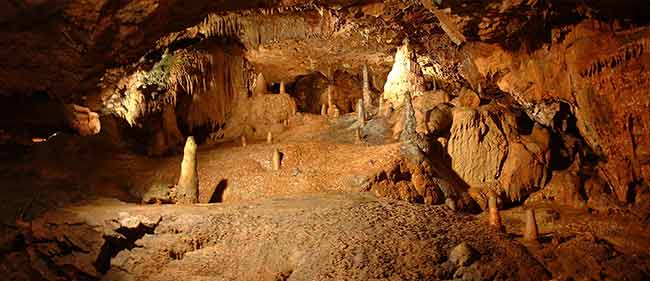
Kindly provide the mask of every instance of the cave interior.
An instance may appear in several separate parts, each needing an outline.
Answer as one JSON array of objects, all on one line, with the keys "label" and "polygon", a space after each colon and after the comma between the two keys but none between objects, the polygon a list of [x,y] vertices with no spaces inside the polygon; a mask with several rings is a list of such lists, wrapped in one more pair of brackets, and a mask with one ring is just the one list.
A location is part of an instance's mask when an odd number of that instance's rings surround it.
[{"label": "cave interior", "polygon": [[650,280],[650,68],[650,2],[630,0],[577,1],[573,0],[252,0],[248,1],[106,0],[13,0],[0,3],[0,216],[0,280],[630,280]]}]

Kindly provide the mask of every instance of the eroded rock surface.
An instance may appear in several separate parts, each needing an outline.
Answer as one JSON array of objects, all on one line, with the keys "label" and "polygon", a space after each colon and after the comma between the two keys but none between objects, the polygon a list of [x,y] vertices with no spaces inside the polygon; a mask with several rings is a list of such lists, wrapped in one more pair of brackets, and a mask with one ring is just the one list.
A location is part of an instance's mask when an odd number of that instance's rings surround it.
[{"label": "eroded rock surface", "polygon": [[[468,217],[454,214],[442,207],[429,207],[396,201],[387,201],[360,194],[343,194],[339,195],[297,196],[252,202],[247,204],[190,206],[137,206],[109,201],[95,202],[89,205],[52,212],[31,224],[32,239],[26,244],[34,265],[46,280],[54,280],[65,275],[81,278],[109,280],[201,280],[208,278],[220,280],[276,280],[281,277],[295,280],[364,280],[389,276],[397,278],[416,279],[426,276],[448,280],[468,262],[449,268],[443,265],[452,246],[463,241],[472,245],[480,254],[480,258],[471,260],[478,276],[497,276],[503,279],[522,279],[543,280],[549,276],[543,267],[520,246]],[[56,270],[56,265],[64,270]]]}]

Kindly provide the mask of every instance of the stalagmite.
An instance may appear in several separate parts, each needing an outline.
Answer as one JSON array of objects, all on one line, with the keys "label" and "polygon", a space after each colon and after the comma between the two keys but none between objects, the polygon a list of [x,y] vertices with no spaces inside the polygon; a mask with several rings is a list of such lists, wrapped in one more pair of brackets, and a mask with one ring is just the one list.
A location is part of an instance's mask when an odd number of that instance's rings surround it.
[{"label": "stalagmite", "polygon": [[267,88],[266,82],[264,77],[262,73],[259,73],[254,83],[253,95],[262,95],[266,92]]},{"label": "stalagmite", "polygon": [[402,141],[406,143],[410,142],[414,142],[417,137],[417,133],[416,128],[417,124],[414,110],[411,99],[411,96],[409,92],[404,92],[404,102],[403,100],[404,107],[404,127],[400,137]]},{"label": "stalagmite", "polygon": [[242,147],[246,147],[247,145],[247,140],[245,135],[242,135],[241,138],[241,143]]},{"label": "stalagmite", "polygon": [[333,118],[339,118],[340,116],[340,111],[337,106],[333,106],[332,113],[333,114],[331,114]]},{"label": "stalagmite", "polygon": [[332,116],[335,108],[334,108],[332,92],[333,90],[333,86],[331,85],[329,85],[327,89],[327,114],[330,116]]},{"label": "stalagmite", "polygon": [[327,114],[327,106],[326,104],[322,104],[321,109],[321,114],[322,116],[326,116]]},{"label": "stalagmite", "polygon": [[268,132],[267,135],[267,142],[268,144],[272,144],[273,143],[273,139],[272,132]]},{"label": "stalagmite", "polygon": [[272,157],[272,167],[274,171],[279,171],[281,166],[281,155],[278,149],[274,149]]},{"label": "stalagmite", "polygon": [[177,186],[176,202],[180,204],[192,204],[198,202],[198,177],[196,152],[197,146],[192,136],[188,137],[185,145],[183,159],[181,165],[180,175]]},{"label": "stalagmite", "polygon": [[362,68],[363,82],[363,103],[366,108],[371,108],[372,104],[372,99],[370,93],[370,89],[368,73],[368,69],[367,65],[364,64]]},{"label": "stalagmite", "polygon": [[525,241],[534,242],[538,241],[538,230],[536,222],[534,209],[528,209],[526,212],[526,220],[524,232],[524,239]]},{"label": "stalagmite", "polygon": [[500,230],[503,230],[503,227],[500,215],[497,204],[497,197],[495,193],[494,192],[490,192],[488,196],[489,196],[488,201],[489,223],[490,225],[495,227]]},{"label": "stalagmite", "polygon": [[363,141],[362,132],[361,128],[359,127],[355,130],[356,140],[357,142],[361,142]]},{"label": "stalagmite", "polygon": [[364,104],[363,100],[359,99],[357,103],[357,117],[358,121],[361,126],[365,126],[365,111]]},{"label": "stalagmite", "polygon": [[286,94],[286,91],[284,81],[281,81],[280,84],[280,94]]}]

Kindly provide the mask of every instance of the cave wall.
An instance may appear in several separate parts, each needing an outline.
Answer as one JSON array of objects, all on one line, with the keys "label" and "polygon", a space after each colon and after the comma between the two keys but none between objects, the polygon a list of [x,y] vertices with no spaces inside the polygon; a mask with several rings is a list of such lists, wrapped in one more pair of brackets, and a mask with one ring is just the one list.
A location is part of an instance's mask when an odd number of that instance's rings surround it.
[{"label": "cave wall", "polygon": [[650,95],[647,90],[650,85],[650,79],[645,68],[650,62],[649,47],[650,29],[643,27],[626,29],[595,20],[586,20],[578,24],[553,31],[553,42],[533,52],[519,51],[509,51],[495,44],[474,43],[467,45],[466,49],[482,77],[491,79],[502,90],[510,95],[539,123],[552,126],[553,118],[558,111],[557,107],[545,106],[562,101],[570,104],[577,119],[577,124],[580,134],[597,155],[602,158],[598,165],[599,174],[607,181],[620,201],[634,200],[633,190],[641,192],[650,180],[650,164],[648,158],[650,130],[648,130]]}]

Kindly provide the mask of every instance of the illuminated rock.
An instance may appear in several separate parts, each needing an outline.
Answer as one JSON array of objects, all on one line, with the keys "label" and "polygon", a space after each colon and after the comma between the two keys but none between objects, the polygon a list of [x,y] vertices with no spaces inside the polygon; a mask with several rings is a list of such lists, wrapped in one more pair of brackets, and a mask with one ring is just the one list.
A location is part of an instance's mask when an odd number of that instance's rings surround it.
[{"label": "illuminated rock", "polygon": [[402,105],[404,93],[409,92],[413,96],[420,96],[425,90],[425,83],[420,65],[417,62],[415,51],[411,49],[407,39],[404,43],[397,51],[392,69],[389,74],[385,84],[383,96],[384,100],[396,108]]},{"label": "illuminated rock", "polygon": [[199,185],[197,161],[196,152],[197,146],[192,136],[188,137],[185,145],[179,180],[176,187],[176,202],[180,204],[192,204],[198,202],[198,193]]}]

